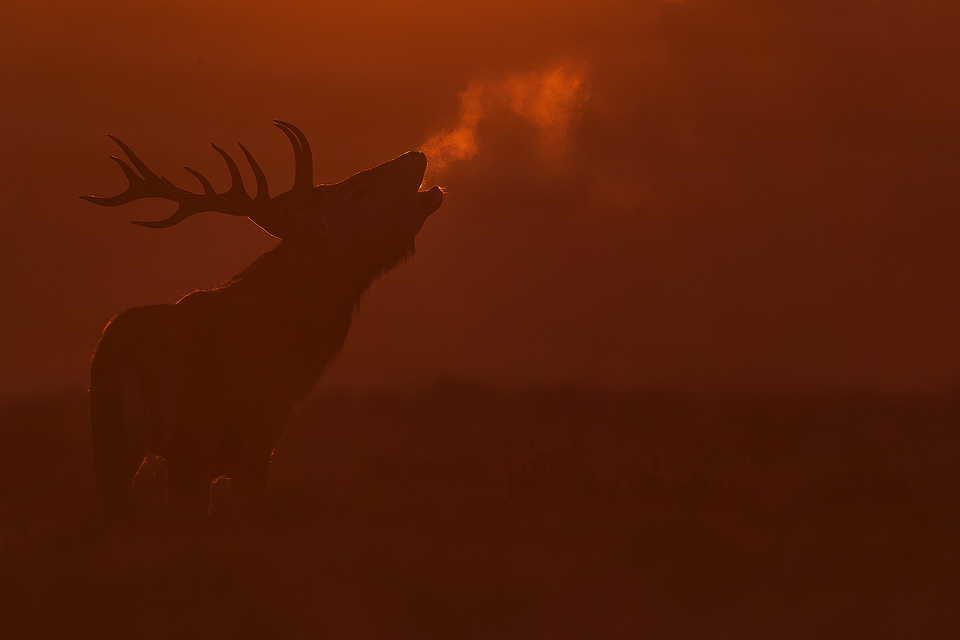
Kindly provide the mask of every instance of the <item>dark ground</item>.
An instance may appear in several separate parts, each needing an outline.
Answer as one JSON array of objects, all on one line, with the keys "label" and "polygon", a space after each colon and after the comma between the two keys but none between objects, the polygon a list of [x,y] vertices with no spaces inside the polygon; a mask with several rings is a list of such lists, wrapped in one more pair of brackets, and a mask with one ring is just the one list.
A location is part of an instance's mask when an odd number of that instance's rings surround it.
[{"label": "dark ground", "polygon": [[696,398],[666,394],[613,395],[567,389],[504,393],[450,384],[411,396],[322,394],[299,412],[274,458],[270,508],[254,522],[209,524],[197,529],[161,525],[137,536],[105,535],[97,529],[85,393],[12,402],[0,412],[0,636],[81,638],[956,638],[960,627],[960,397],[893,397],[874,395]]}]

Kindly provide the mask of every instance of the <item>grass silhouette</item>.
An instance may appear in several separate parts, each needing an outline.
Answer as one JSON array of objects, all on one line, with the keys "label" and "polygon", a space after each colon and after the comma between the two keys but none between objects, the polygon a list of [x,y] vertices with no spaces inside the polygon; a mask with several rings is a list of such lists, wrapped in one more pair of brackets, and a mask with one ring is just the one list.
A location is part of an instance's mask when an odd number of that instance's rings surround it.
[{"label": "grass silhouette", "polygon": [[597,638],[668,637],[673,638],[950,637],[960,629],[953,611],[958,582],[960,400],[954,397],[889,397],[874,395],[697,398],[666,394],[614,394],[567,389],[502,392],[452,383],[415,395],[325,393],[299,409],[273,459],[269,507],[255,518],[185,528],[158,521],[136,534],[104,534],[97,523],[85,393],[17,401],[0,410],[0,518],[0,605],[6,637],[78,637]]}]

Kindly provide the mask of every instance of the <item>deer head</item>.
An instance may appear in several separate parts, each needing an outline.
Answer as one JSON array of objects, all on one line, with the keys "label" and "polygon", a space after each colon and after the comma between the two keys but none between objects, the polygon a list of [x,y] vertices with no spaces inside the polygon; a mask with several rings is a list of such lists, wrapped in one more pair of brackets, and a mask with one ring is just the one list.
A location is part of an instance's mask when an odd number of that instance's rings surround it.
[{"label": "deer head", "polygon": [[[84,200],[105,206],[115,206],[141,199],[155,197],[178,202],[178,209],[168,218],[158,221],[133,221],[139,225],[151,228],[170,227],[199,212],[210,211],[247,217],[273,236],[284,239],[326,239],[334,237],[361,238],[364,243],[382,244],[388,239],[411,243],[426,218],[441,205],[444,196],[438,187],[419,192],[427,161],[421,152],[410,152],[335,184],[314,185],[312,153],[305,135],[294,125],[275,119],[274,124],[290,139],[295,155],[295,176],[293,188],[271,199],[265,175],[253,157],[243,145],[239,145],[253,171],[257,185],[256,195],[252,197],[246,192],[238,167],[230,155],[215,145],[211,145],[224,158],[231,176],[231,187],[218,194],[208,179],[196,170],[185,167],[201,183],[203,194],[184,190],[155,173],[120,140],[111,135],[133,166],[116,156],[110,156],[122,169],[129,183],[125,192],[111,197],[81,196]],[[404,254],[408,249],[402,246],[399,251]]]}]

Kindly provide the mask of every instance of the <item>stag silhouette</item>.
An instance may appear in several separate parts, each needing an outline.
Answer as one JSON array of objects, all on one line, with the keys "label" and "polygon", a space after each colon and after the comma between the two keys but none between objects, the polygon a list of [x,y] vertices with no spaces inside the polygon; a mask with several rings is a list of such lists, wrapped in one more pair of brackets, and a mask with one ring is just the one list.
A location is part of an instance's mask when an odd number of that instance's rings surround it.
[{"label": "stag silhouette", "polygon": [[292,189],[271,199],[264,173],[243,144],[239,144],[256,177],[257,191],[253,198],[245,190],[236,162],[215,144],[231,175],[231,188],[218,194],[204,175],[187,168],[200,182],[204,193],[184,191],[150,170],[123,142],[112,136],[133,166],[113,155],[130,183],[124,193],[111,197],[81,196],[87,201],[111,207],[154,196],[177,202],[180,207],[166,220],[134,223],[151,228],[169,227],[202,210],[247,217],[281,241],[230,281],[214,289],[191,292],[176,303],[131,308],[119,314],[105,327],[91,366],[91,416],[97,493],[105,517],[121,518],[130,512],[129,492],[138,469],[148,452],[166,458],[170,506],[185,514],[200,515],[206,510],[211,478],[230,476],[235,503],[250,504],[265,490],[270,458],[295,404],[305,397],[341,348],[363,292],[380,276],[414,255],[415,237],[427,217],[440,206],[444,197],[438,187],[419,191],[428,160],[421,152],[410,152],[335,184],[313,185],[311,149],[304,134],[291,124],[276,119],[275,124],[289,138],[295,153],[295,180]]}]

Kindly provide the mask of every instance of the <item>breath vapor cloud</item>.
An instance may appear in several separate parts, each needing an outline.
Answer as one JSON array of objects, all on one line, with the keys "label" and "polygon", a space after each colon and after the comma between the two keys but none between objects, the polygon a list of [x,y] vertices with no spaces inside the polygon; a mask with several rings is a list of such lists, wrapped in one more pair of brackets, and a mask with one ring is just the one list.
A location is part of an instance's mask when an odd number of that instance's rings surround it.
[{"label": "breath vapor cloud", "polygon": [[459,94],[460,109],[456,127],[435,133],[424,142],[421,148],[430,160],[427,179],[436,180],[452,162],[471,160],[479,150],[477,131],[482,121],[492,114],[504,111],[511,112],[537,129],[541,155],[548,157],[559,157],[564,153],[567,143],[569,126],[578,109],[587,99],[587,68],[583,65],[564,64],[542,71],[508,75],[505,79],[494,81],[471,81],[466,91]]}]

